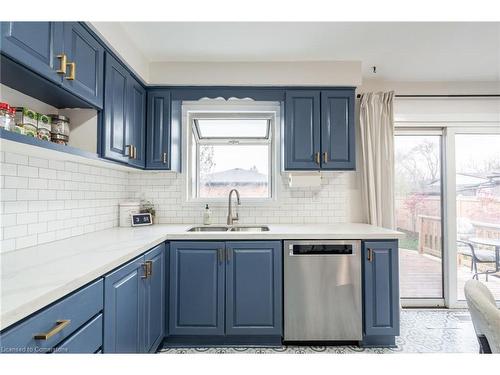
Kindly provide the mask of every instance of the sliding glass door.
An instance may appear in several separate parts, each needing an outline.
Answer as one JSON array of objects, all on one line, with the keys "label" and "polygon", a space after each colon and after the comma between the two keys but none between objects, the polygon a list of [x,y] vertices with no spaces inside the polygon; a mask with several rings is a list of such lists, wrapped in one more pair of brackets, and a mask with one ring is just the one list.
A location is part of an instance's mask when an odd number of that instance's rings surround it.
[{"label": "sliding glass door", "polygon": [[415,128],[397,128],[395,139],[395,212],[397,229],[406,235],[400,242],[400,285],[402,306],[436,306],[465,307],[464,286],[467,280],[477,278],[487,286],[500,304],[500,127],[444,126],[440,129],[425,127]]},{"label": "sliding glass door", "polygon": [[395,215],[397,229],[405,234],[403,239],[399,241],[400,261],[400,294],[404,305],[422,305],[437,306],[444,305],[443,284],[442,176],[442,139],[441,130],[410,130],[398,130],[395,139]]},{"label": "sliding glass door", "polygon": [[464,286],[465,282],[475,276],[488,287],[496,299],[500,301],[500,259],[500,193],[500,134],[487,132],[481,133],[462,133],[459,129],[454,132],[455,191],[456,238],[457,244],[455,248],[456,270],[456,300],[457,305],[464,300]]}]

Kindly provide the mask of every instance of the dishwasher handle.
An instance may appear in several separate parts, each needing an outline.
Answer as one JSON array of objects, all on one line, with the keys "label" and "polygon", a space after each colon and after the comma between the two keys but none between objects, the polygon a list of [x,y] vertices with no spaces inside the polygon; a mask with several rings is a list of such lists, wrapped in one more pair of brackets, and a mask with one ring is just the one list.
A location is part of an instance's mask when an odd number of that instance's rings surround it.
[{"label": "dishwasher handle", "polygon": [[291,242],[287,244],[289,256],[315,256],[328,257],[349,256],[353,256],[357,255],[357,244],[354,242],[341,241],[341,242],[327,242],[313,242],[309,243],[305,242]]}]

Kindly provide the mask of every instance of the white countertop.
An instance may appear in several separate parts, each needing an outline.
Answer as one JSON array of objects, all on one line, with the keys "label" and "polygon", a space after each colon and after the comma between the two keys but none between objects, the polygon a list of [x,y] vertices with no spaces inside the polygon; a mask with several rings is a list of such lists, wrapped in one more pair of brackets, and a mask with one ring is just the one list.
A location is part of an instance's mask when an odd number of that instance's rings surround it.
[{"label": "white countertop", "polygon": [[7,327],[123,264],[166,240],[231,240],[342,239],[401,239],[402,233],[366,224],[345,223],[328,225],[318,224],[310,225],[292,224],[268,225],[271,231],[265,232],[185,232],[194,225],[156,225],[148,227],[128,228],[115,228],[74,237],[67,239],[9,252],[0,255],[1,274],[0,279],[0,330]]}]

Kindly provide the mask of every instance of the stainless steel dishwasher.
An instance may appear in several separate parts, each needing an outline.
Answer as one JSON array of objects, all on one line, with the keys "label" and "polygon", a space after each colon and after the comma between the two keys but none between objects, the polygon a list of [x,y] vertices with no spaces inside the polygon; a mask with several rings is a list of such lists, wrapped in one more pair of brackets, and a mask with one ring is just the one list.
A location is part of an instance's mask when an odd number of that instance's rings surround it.
[{"label": "stainless steel dishwasher", "polygon": [[362,341],[362,315],[361,242],[357,241],[327,240],[329,241],[284,241],[284,248],[284,337],[285,341]]}]

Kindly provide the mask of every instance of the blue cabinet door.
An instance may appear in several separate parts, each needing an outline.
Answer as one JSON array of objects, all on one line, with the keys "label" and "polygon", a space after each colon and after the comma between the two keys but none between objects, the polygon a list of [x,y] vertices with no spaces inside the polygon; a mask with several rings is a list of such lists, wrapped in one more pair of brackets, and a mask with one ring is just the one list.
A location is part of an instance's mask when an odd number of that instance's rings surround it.
[{"label": "blue cabinet door", "polygon": [[224,261],[223,257],[225,244],[221,242],[192,242],[172,241],[170,245],[170,267],[169,324],[169,335],[224,335]]},{"label": "blue cabinet door", "polygon": [[144,293],[143,288],[145,287],[143,281],[145,270],[143,266],[143,257],[134,260],[105,277],[104,302],[104,332],[103,349],[104,353],[136,353],[142,351],[142,339],[144,323],[144,303],[143,299]]},{"label": "blue cabinet door", "polygon": [[319,158],[321,149],[320,138],[320,92],[315,90],[290,90],[286,91],[285,108],[284,145],[284,155],[285,169],[290,170],[316,170],[320,168],[320,160]]},{"label": "blue cabinet door", "polygon": [[355,169],[355,138],[354,115],[354,106],[355,98],[353,89],[348,89],[344,90],[329,90],[321,92],[321,170],[346,170]]},{"label": "blue cabinet door", "polygon": [[370,336],[395,336],[399,335],[400,316],[399,291],[398,250],[398,241],[363,241],[364,289],[364,327],[365,335]]},{"label": "blue cabinet door", "polygon": [[[76,22],[63,22],[64,46],[64,50],[67,56],[68,62],[67,71],[62,80],[63,86],[73,93],[100,108],[103,106],[103,85],[104,63],[104,49],[100,43],[80,24]],[[67,79],[70,77],[72,69],[71,63],[74,63],[74,80]]]},{"label": "blue cabinet door", "polygon": [[258,242],[244,241],[226,242],[226,260],[227,264],[226,273],[226,335],[282,335],[282,256],[281,243],[277,241]]},{"label": "blue cabinet door", "polygon": [[1,51],[30,69],[48,79],[59,84],[61,83],[61,75],[56,72],[59,67],[60,61],[57,56],[63,53],[63,36],[62,23],[52,22],[1,22],[1,29],[2,34],[1,43]]},{"label": "blue cabinet door", "polygon": [[104,157],[114,160],[128,163],[130,154],[130,144],[127,143],[128,139],[127,118],[130,104],[128,98],[130,75],[124,67],[115,59],[111,55],[106,54],[104,113],[103,133],[101,139],[101,152]]},{"label": "blue cabinet door", "polygon": [[145,167],[145,148],[146,126],[146,92],[144,88],[141,84],[131,77],[128,90],[130,102],[129,109],[129,113],[127,117],[127,143],[134,147],[135,151],[132,158],[130,158],[129,163],[135,166],[143,168]]},{"label": "blue cabinet door", "polygon": [[147,105],[147,128],[146,169],[157,169],[166,170],[170,169],[171,164],[170,155],[171,129],[171,95],[169,90],[154,90],[148,92]]},{"label": "blue cabinet door", "polygon": [[148,278],[144,280],[145,284],[145,294],[144,298],[145,308],[144,331],[144,339],[143,352],[155,351],[163,339],[164,335],[165,298],[165,270],[164,253],[165,245],[162,244],[147,252],[144,256],[145,263],[150,262]]}]

